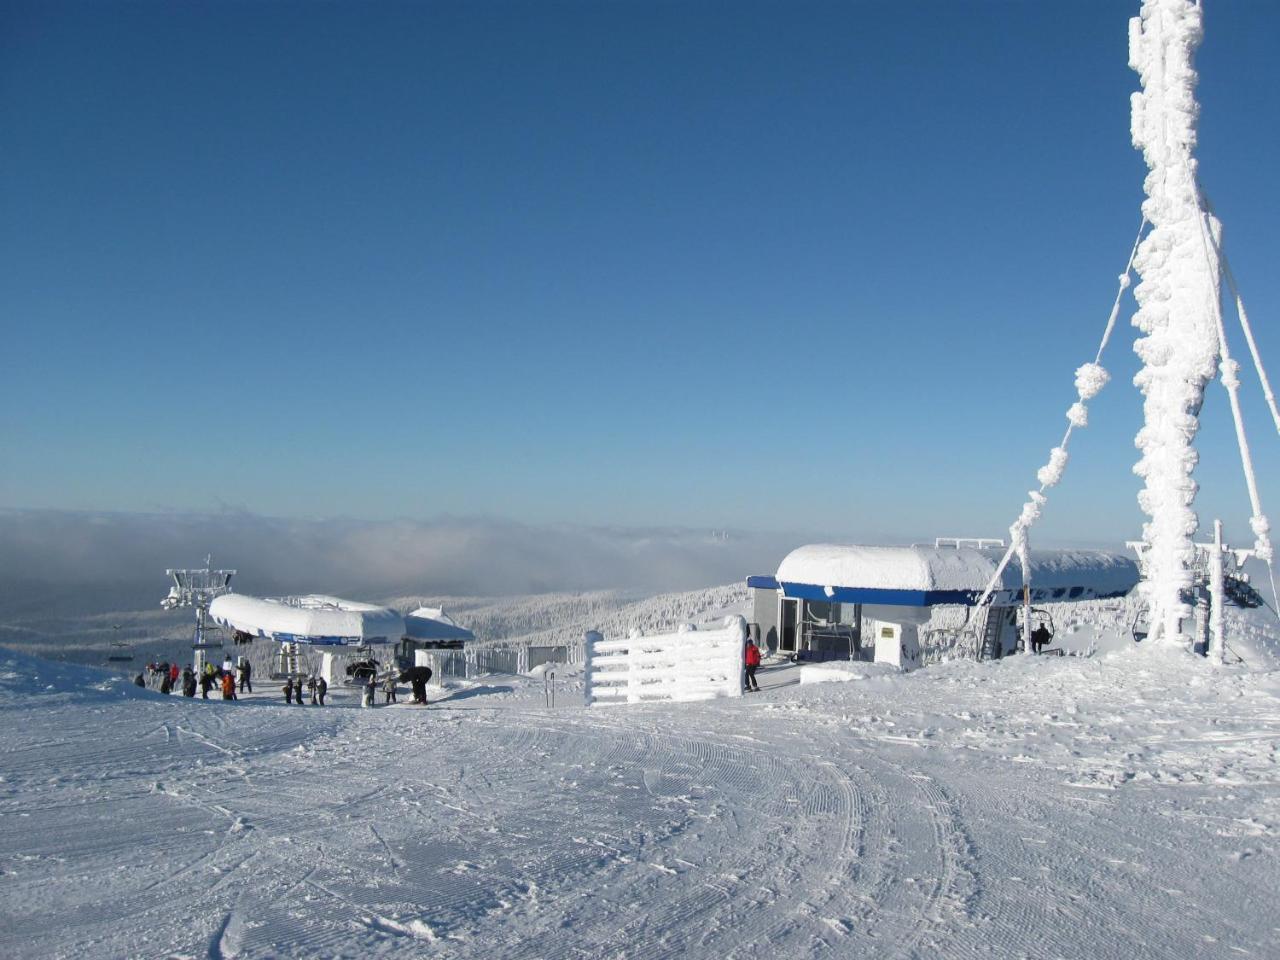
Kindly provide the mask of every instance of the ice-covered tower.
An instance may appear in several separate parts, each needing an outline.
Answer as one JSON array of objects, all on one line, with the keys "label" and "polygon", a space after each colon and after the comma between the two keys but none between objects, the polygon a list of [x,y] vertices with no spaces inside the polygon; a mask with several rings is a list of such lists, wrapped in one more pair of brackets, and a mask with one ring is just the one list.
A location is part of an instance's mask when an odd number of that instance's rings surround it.
[{"label": "ice-covered tower", "polygon": [[1130,65],[1141,77],[1142,91],[1132,95],[1132,139],[1148,164],[1143,211],[1153,228],[1140,247],[1134,264],[1142,279],[1134,292],[1139,306],[1132,323],[1143,333],[1134,347],[1144,366],[1134,380],[1144,396],[1144,425],[1134,441],[1142,454],[1133,471],[1145,481],[1138,502],[1150,519],[1144,526],[1144,539],[1151,545],[1143,590],[1150,603],[1151,640],[1176,640],[1179,622],[1192,612],[1180,599],[1180,591],[1191,584],[1192,538],[1199,521],[1191,507],[1198,487],[1191,475],[1198,459],[1193,446],[1204,389],[1216,371],[1219,354],[1214,312],[1219,298],[1217,265],[1205,242],[1194,156],[1198,108],[1192,55],[1202,39],[1202,9],[1193,0],[1144,0],[1140,17],[1130,21]]}]

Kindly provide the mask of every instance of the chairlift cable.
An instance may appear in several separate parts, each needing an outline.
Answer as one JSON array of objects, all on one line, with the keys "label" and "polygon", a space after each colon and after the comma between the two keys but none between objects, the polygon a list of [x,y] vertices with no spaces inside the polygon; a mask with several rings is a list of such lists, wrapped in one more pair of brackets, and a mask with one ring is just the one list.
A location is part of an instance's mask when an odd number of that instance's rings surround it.
[{"label": "chairlift cable", "polygon": [[[1052,470],[1046,480],[1042,480],[1038,491],[1033,491],[1029,502],[1025,504],[1022,513],[1010,529],[1011,541],[991,578],[974,607],[980,608],[987,605],[1012,557],[1024,544],[1025,533],[1039,517],[1041,507],[1046,500],[1044,491],[1055,484],[1060,476],[1060,469],[1057,477],[1052,476]],[[1118,276],[1118,288],[1092,366],[1100,368],[1102,358],[1114,331],[1124,293],[1130,286],[1134,262],[1149,222],[1145,215],[1141,219],[1124,271]],[[1055,450],[1065,455],[1071,437],[1077,425],[1077,419],[1069,411],[1067,427],[1060,444]],[[1086,400],[1081,390],[1081,398],[1071,411],[1078,409],[1083,413]],[[1050,469],[1054,462],[1053,456],[1045,469]],[[975,630],[973,639],[976,653],[977,635]],[[1079,370],[1076,384],[1079,391]],[[1078,425],[1085,426],[1085,420]]]}]

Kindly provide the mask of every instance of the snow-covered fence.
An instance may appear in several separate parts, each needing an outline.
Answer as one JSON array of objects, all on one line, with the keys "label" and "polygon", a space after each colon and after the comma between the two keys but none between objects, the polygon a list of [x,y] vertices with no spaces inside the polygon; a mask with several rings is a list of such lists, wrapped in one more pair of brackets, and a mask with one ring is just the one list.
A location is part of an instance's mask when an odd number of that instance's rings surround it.
[{"label": "snow-covered fence", "polygon": [[585,694],[588,705],[625,703],[699,700],[742,696],[746,624],[741,616],[726,617],[721,629],[700,631],[686,626],[678,632],[651,636],[634,635],[626,639],[606,640],[598,633],[587,633],[585,645]]},{"label": "snow-covered fence", "polygon": [[473,679],[477,677],[492,674],[525,675],[535,668],[549,664],[573,665],[582,662],[582,643],[555,643],[531,644],[523,641],[501,640],[478,643],[467,643],[464,649],[441,651],[439,659],[439,673],[446,677]]}]

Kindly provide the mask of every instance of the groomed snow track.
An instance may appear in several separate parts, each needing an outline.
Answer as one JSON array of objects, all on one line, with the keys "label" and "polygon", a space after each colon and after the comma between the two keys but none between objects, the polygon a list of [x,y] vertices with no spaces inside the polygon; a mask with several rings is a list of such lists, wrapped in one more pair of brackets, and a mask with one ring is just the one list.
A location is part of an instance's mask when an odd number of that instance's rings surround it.
[{"label": "groomed snow track", "polygon": [[[847,713],[860,702],[849,692],[795,687],[740,701],[620,711],[544,710],[498,686],[425,710],[294,709],[262,703],[203,703],[83,684],[82,671],[23,659],[0,665],[0,704],[6,749],[0,786],[0,956],[21,956],[629,958],[855,956],[896,957],[1140,957],[1274,955],[1277,937],[1263,901],[1276,872],[1262,852],[1274,852],[1274,829],[1258,826],[1242,857],[1238,830],[1169,830],[1167,818],[1196,815],[1163,793],[1196,786],[1193,777],[1159,790],[1113,789],[1105,748],[1074,774],[1014,737],[974,740],[959,726],[944,750],[929,725]],[[53,693],[18,694],[13,687],[34,670]],[[1243,767],[1218,774],[1246,780],[1262,756],[1246,750]],[[1088,729],[1065,741],[1081,748],[1107,737]],[[1270,715],[1262,736],[1275,740],[1280,719]],[[1042,722],[1041,733],[1074,724],[1062,719]]]}]

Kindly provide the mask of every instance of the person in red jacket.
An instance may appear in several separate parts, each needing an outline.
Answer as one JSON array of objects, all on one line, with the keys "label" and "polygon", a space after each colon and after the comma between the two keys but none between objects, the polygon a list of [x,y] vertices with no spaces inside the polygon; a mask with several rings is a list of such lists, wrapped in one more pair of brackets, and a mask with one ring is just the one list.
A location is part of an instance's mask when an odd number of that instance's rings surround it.
[{"label": "person in red jacket", "polygon": [[225,672],[222,677],[221,683],[222,687],[223,700],[235,700],[235,682],[234,675],[230,672]]},{"label": "person in red jacket", "polygon": [[761,662],[760,648],[749,638],[746,642],[745,659],[746,681],[745,686],[747,692],[756,692],[760,690],[755,674]]}]

